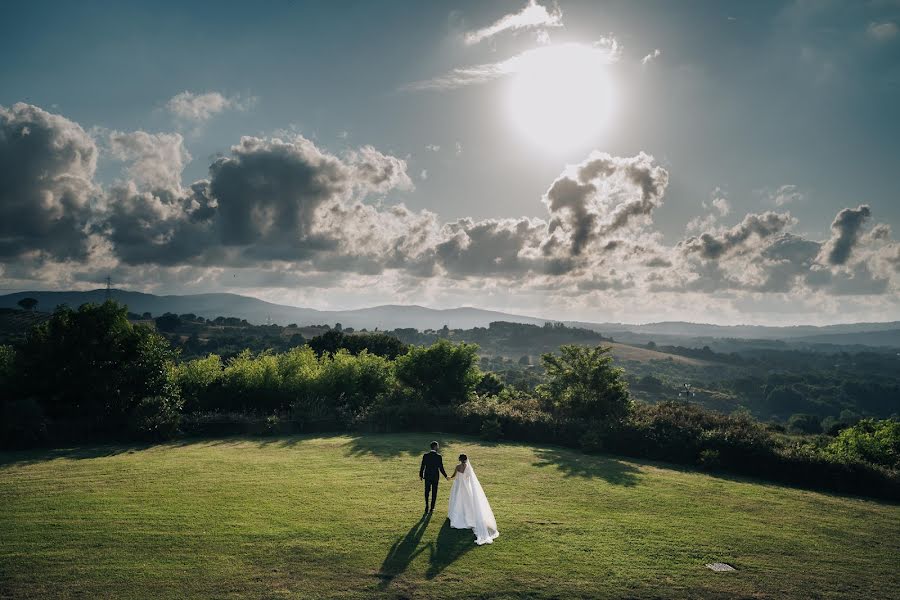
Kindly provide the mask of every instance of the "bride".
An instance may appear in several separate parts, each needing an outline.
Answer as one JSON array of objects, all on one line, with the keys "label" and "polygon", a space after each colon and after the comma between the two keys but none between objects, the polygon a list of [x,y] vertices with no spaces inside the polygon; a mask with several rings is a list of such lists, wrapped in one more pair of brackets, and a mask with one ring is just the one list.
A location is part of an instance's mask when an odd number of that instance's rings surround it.
[{"label": "bride", "polygon": [[494,516],[485,494],[472,467],[464,453],[459,456],[460,463],[456,467],[452,476],[454,480],[450,493],[448,515],[451,527],[458,529],[473,529],[476,536],[476,544],[480,545],[492,542],[499,534]]}]

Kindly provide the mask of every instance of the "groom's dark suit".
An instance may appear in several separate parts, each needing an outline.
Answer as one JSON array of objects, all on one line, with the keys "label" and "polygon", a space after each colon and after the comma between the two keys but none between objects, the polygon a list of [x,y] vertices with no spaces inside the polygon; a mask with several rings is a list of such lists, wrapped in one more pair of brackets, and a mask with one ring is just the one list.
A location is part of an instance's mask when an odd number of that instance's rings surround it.
[{"label": "groom's dark suit", "polygon": [[433,450],[428,453],[424,454],[422,460],[419,474],[421,479],[425,480],[425,510],[429,510],[428,498],[430,492],[431,498],[431,506],[430,510],[433,510],[435,505],[440,474],[447,478],[442,461],[442,457],[437,451]]}]

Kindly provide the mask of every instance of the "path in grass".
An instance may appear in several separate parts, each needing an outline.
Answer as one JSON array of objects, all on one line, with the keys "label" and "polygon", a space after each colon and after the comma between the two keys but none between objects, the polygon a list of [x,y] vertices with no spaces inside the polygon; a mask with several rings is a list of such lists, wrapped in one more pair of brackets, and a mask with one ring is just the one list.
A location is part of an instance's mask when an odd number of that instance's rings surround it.
[{"label": "path in grass", "polygon": [[[442,484],[434,518],[423,520],[418,461],[432,436],[413,434],[351,437],[303,437],[187,442],[152,447],[102,447],[50,452],[0,453],[0,598],[102,597],[131,598],[219,597],[224,598],[468,598],[651,597],[900,597],[896,559],[900,554],[900,506],[727,478],[651,464],[515,444],[489,445],[469,438],[439,436],[446,463],[463,450],[471,457],[496,514],[502,536],[491,546],[476,547],[470,532],[449,529],[445,518],[449,485]],[[738,572],[715,574],[702,566],[715,560],[734,564]]]}]

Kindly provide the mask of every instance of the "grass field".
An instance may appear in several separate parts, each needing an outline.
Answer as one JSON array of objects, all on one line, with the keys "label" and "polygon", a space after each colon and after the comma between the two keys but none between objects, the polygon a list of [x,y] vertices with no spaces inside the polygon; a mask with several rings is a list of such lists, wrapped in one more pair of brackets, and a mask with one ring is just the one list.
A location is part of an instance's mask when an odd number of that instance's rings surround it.
[{"label": "grass field", "polygon": [[[607,597],[900,598],[900,506],[863,499],[843,497],[670,468],[665,465],[588,456],[552,447],[484,443],[466,438],[412,434],[350,437],[302,437],[185,442],[149,447],[110,446],[0,454],[0,598],[532,598]],[[492,504],[502,534],[492,546],[476,547],[472,533],[449,529],[445,519],[449,485],[441,485],[438,511],[423,521],[420,483],[417,476],[419,456],[432,436],[441,440],[446,463],[462,450],[469,454]],[[716,560],[734,564],[737,572],[715,574],[703,565]]]}]

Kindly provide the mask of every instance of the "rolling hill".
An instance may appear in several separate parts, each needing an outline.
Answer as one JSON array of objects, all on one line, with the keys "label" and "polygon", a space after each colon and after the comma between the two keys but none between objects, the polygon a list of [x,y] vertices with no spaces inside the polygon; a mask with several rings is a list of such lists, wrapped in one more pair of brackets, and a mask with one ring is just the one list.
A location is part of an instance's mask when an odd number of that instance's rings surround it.
[{"label": "rolling hill", "polygon": [[[169,312],[178,314],[191,313],[207,318],[222,316],[244,319],[253,324],[267,323],[308,325],[341,323],[345,327],[391,330],[396,328],[439,329],[445,325],[457,329],[484,327],[495,321],[502,321],[540,325],[552,321],[561,321],[569,325],[593,330],[628,343],[646,343],[652,336],[675,344],[688,339],[780,340],[812,344],[856,344],[876,346],[900,346],[900,322],[839,324],[823,326],[796,326],[786,327],[739,325],[729,326],[680,322],[664,322],[643,324],[601,323],[548,319],[469,307],[435,309],[414,305],[384,305],[361,309],[327,311],[271,303],[252,297],[226,293],[186,295],[158,295],[114,289],[110,293],[112,298],[128,306],[130,311],[137,313],[149,312],[156,316]],[[59,304],[77,306],[86,302],[101,302],[106,298],[107,290],[99,289],[90,291],[27,291],[0,296],[0,308],[17,308],[16,303],[24,297],[32,297],[38,300],[38,310],[49,311]]]}]

